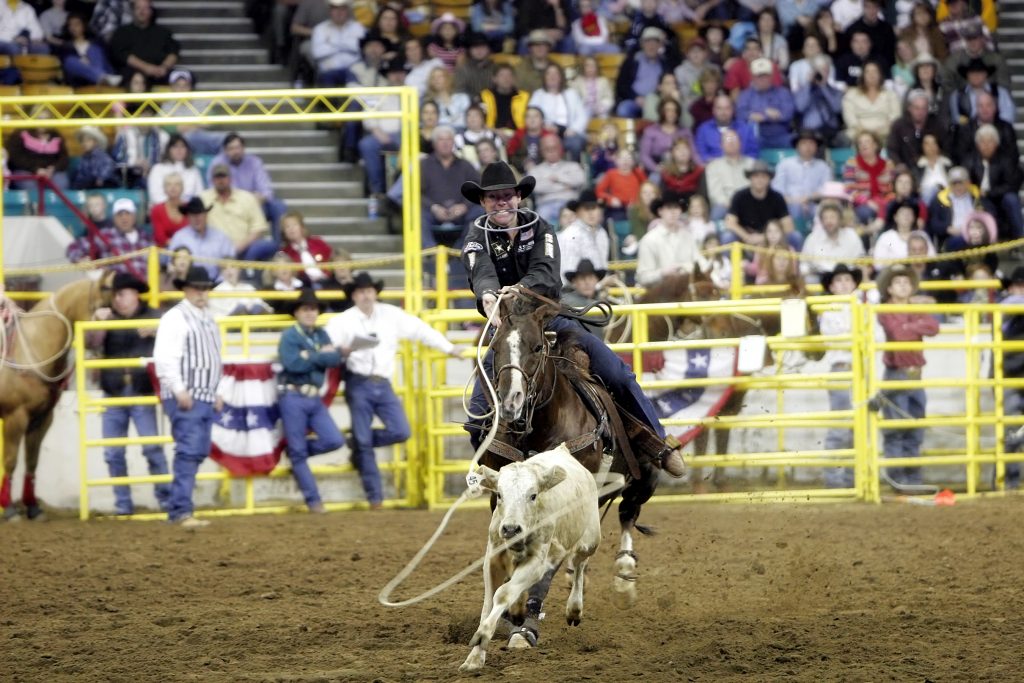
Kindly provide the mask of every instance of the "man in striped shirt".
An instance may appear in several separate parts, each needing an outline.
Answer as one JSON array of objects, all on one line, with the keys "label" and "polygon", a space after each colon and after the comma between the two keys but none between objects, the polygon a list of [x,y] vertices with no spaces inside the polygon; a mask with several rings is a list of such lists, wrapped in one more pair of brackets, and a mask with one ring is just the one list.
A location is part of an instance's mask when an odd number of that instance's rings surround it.
[{"label": "man in striped shirt", "polygon": [[210,522],[194,518],[192,497],[197,470],[210,451],[213,421],[224,405],[217,392],[222,372],[220,337],[218,327],[208,309],[209,293],[214,284],[204,267],[192,265],[184,279],[175,279],[173,284],[184,292],[184,298],[163,316],[157,330],[154,352],[156,372],[159,379],[163,407],[171,422],[171,430],[175,445],[172,486],[167,508],[170,521],[191,529],[207,526]]}]

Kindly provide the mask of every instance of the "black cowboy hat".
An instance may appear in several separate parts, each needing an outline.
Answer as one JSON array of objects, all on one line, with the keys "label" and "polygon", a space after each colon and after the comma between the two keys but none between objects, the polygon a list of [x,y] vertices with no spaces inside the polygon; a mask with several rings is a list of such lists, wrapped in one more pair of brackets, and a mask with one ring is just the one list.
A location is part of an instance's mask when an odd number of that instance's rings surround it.
[{"label": "black cowboy hat", "polygon": [[404,58],[395,57],[395,58],[388,60],[384,60],[381,64],[379,71],[384,77],[393,72],[401,72],[406,73],[409,71],[409,67],[405,62]]},{"label": "black cowboy hat", "polygon": [[179,210],[182,214],[196,214],[209,212],[211,207],[207,207],[198,196],[193,196],[188,202],[180,207]]},{"label": "black cowboy hat", "polygon": [[861,269],[852,269],[845,264],[840,263],[835,266],[831,272],[824,273],[820,277],[820,282],[827,295],[829,291],[832,280],[839,275],[846,274],[851,276],[855,283],[856,288],[861,284],[863,275]]},{"label": "black cowboy hat", "polygon": [[480,46],[486,46],[490,47],[490,43],[486,35],[479,32],[471,31],[466,35],[465,40],[468,49],[469,48]]},{"label": "black cowboy hat", "polygon": [[995,73],[996,69],[993,65],[986,63],[981,57],[975,57],[965,63],[958,66],[958,72],[962,77],[966,77],[967,73],[975,71],[985,71],[990,78]]},{"label": "black cowboy hat", "polygon": [[114,292],[124,289],[135,289],[139,294],[144,294],[150,291],[149,286],[144,282],[132,274],[125,272],[117,272],[113,280],[111,287]]},{"label": "black cowboy hat", "polygon": [[599,206],[600,202],[594,190],[588,188],[581,191],[574,203],[575,207],[574,211],[580,208],[595,207]]},{"label": "black cowboy hat", "polygon": [[517,181],[513,170],[506,162],[498,161],[487,166],[483,171],[480,184],[470,181],[464,182],[461,187],[461,192],[464,198],[475,204],[480,204],[483,192],[510,189],[514,189],[518,191],[522,199],[526,199],[533,191],[536,184],[535,178],[528,175]]},{"label": "black cowboy hat", "polygon": [[176,278],[172,282],[177,289],[182,289],[186,286],[190,286],[202,289],[209,289],[213,288],[215,284],[208,272],[203,266],[195,265],[191,265],[184,279]]},{"label": "black cowboy hat", "polygon": [[301,306],[316,306],[321,314],[326,308],[326,304],[318,299],[316,292],[311,288],[305,287],[300,290],[299,296],[291,304],[290,311],[293,316]]},{"label": "black cowboy hat", "polygon": [[606,276],[607,271],[603,269],[595,269],[593,262],[589,259],[581,259],[575,271],[568,271],[565,273],[566,279],[570,281],[581,275],[596,275],[599,281]]},{"label": "black cowboy hat", "polygon": [[660,197],[651,202],[650,209],[652,215],[657,216],[660,209],[666,206],[674,205],[685,211],[687,207],[687,203],[685,199],[676,193],[666,192]]},{"label": "black cowboy hat", "polygon": [[1001,279],[1004,290],[1014,284],[1024,284],[1024,266],[1016,266],[1009,277]]},{"label": "black cowboy hat", "polygon": [[362,271],[354,275],[352,280],[343,285],[343,290],[348,298],[351,298],[354,291],[364,288],[374,288],[379,294],[384,286],[383,280],[374,281],[368,272]]}]

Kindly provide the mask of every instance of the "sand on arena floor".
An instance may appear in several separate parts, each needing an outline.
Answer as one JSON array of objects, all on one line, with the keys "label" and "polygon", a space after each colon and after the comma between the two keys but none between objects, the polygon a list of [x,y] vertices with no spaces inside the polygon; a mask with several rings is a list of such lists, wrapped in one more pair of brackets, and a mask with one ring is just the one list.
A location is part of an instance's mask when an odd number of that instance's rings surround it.
[{"label": "sand on arena floor", "polygon": [[[1008,680],[1020,677],[1024,623],[1024,538],[1020,523],[1023,499],[1007,499],[928,508],[903,505],[741,506],[650,505],[642,515],[660,534],[637,541],[641,575],[637,607],[623,613],[608,600],[618,525],[606,518],[603,545],[591,565],[582,626],[568,627],[562,617],[567,590],[559,580],[549,597],[540,646],[532,651],[506,651],[494,642],[483,675],[465,680],[539,681],[832,680]],[[456,680],[480,611],[481,585],[479,575],[418,606],[395,610],[378,605],[376,594],[433,532],[441,513],[421,511],[376,512],[221,519],[194,533],[162,523],[54,521],[0,525],[3,552],[0,561],[0,679],[11,681],[305,681],[400,682]],[[457,514],[446,537],[397,597],[407,597],[457,571],[482,553],[487,513],[477,510]]]}]

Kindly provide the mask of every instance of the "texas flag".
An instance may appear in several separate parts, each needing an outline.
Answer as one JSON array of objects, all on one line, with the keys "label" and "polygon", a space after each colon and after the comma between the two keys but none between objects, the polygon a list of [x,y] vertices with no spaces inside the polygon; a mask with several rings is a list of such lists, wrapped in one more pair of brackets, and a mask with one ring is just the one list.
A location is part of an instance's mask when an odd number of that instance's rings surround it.
[{"label": "texas flag", "polygon": [[[688,349],[668,350],[664,352],[664,366],[652,376],[659,380],[699,379],[711,377],[733,377],[736,373],[736,350],[732,348],[711,348],[707,349]],[[734,390],[732,384],[689,387],[665,390],[653,393],[651,397],[657,413],[660,419],[697,419],[717,415]],[[700,433],[701,426],[666,426],[666,431],[675,436],[682,444],[686,444]]]}]

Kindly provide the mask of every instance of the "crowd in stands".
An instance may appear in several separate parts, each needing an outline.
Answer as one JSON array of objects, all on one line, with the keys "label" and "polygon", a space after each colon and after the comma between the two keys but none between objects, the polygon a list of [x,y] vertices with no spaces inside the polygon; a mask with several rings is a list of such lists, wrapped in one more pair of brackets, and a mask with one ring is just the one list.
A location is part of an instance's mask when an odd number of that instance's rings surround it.
[{"label": "crowd in stands", "polygon": [[[1024,237],[1019,192],[1022,183],[1007,62],[996,49],[992,8],[965,0],[885,4],[879,0],[780,2],[656,0],[480,0],[465,12],[431,15],[405,1],[365,3],[348,0],[297,0],[276,3],[268,21],[275,54],[303,85],[372,87],[411,84],[421,93],[421,168],[424,245],[456,245],[480,209],[464,201],[457,188],[499,158],[539,180],[532,205],[546,221],[561,227],[584,223],[594,230],[613,229],[607,250],[581,255],[601,269],[615,256],[679,255],[678,265],[639,264],[647,283],[652,273],[713,267],[701,248],[736,241],[783,251],[794,267],[778,269],[751,253],[746,276],[753,282],[784,281],[793,274],[813,282],[835,263],[866,255],[879,260],[961,249]],[[161,246],[186,247],[195,255],[267,260],[281,252],[306,266],[333,257],[329,250],[290,248],[281,230],[286,211],[260,158],[247,152],[243,136],[194,126],[163,127],[136,125],[119,128],[114,138],[90,126],[78,131],[72,158],[67,138],[48,128],[12,133],[4,143],[12,188],[35,188],[39,175],[61,189],[137,188],[145,191],[128,218],[94,214],[104,240],[79,239],[68,250],[74,260],[112,255],[141,239]],[[17,2],[0,19],[0,52],[51,52],[60,56],[68,83],[118,85],[137,93],[159,86],[185,93],[195,88],[195,75],[178,64],[180,48],[146,0]],[[348,124],[340,137],[340,157],[365,164],[369,196],[401,203],[401,185],[389,176],[384,154],[399,148],[399,121],[381,119]],[[966,276],[958,260],[937,269],[942,278]],[[305,272],[301,281],[327,281]],[[797,263],[798,251],[814,257]]]},{"label": "crowd in stands", "polygon": [[[544,220],[572,232],[581,223],[594,232],[611,225],[615,239],[578,255],[571,249],[563,269],[574,270],[580,257],[603,269],[611,256],[639,256],[638,279],[649,284],[658,274],[713,266],[699,254],[705,243],[741,242],[783,251],[790,266],[774,269],[771,257],[751,255],[746,274],[751,282],[815,281],[838,262],[868,255],[879,260],[964,249],[1024,237],[1018,193],[1022,183],[1007,62],[996,49],[992,6],[956,0],[884,3],[880,0],[775,3],[671,0],[476,1],[465,16],[446,13],[430,17],[402,2],[380,2],[374,16],[348,0],[301,0],[290,19],[285,11],[275,16],[282,55],[288,54],[290,32],[297,78],[322,84],[375,85],[362,75],[372,70],[418,88],[422,94],[425,246],[438,241],[451,244],[477,214],[457,197],[458,180],[479,172],[482,159],[502,158],[538,180],[532,204]],[[402,201],[399,187],[387,191],[384,166],[375,156],[398,147],[398,137],[369,126],[340,152],[348,160],[365,159],[370,192]],[[935,278],[966,277],[965,264],[956,260],[936,269]],[[998,260],[990,256],[980,260],[996,276]],[[793,256],[801,250],[814,258],[798,262]]]}]

